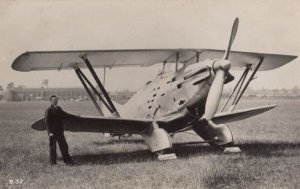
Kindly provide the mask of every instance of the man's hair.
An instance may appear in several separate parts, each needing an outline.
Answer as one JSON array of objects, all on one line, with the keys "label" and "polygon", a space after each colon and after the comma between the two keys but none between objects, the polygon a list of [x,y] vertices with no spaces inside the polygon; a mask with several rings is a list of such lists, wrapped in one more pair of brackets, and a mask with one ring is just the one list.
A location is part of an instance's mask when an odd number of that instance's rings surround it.
[{"label": "man's hair", "polygon": [[57,96],[56,95],[52,95],[49,99],[51,102],[52,98],[56,97],[57,99]]}]

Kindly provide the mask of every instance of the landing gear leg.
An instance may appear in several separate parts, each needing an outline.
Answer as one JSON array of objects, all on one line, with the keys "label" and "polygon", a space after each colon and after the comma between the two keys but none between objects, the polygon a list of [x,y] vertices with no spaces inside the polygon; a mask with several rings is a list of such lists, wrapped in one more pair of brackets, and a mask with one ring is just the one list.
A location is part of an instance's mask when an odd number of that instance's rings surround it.
[{"label": "landing gear leg", "polygon": [[160,160],[168,160],[175,159],[177,158],[173,150],[172,149],[172,143],[170,138],[167,132],[163,129],[159,128],[157,124],[155,122],[141,134],[144,140],[149,147],[151,151],[155,154],[157,159]]}]

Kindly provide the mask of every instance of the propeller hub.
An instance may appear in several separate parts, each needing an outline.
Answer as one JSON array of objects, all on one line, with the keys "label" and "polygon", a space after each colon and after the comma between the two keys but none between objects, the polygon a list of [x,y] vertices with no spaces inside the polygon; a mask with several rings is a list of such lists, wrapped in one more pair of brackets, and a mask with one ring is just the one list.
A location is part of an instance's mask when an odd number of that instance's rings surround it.
[{"label": "propeller hub", "polygon": [[213,65],[213,71],[216,72],[221,69],[222,70],[227,71],[229,70],[231,66],[231,62],[228,60],[221,59],[216,61],[215,61]]}]

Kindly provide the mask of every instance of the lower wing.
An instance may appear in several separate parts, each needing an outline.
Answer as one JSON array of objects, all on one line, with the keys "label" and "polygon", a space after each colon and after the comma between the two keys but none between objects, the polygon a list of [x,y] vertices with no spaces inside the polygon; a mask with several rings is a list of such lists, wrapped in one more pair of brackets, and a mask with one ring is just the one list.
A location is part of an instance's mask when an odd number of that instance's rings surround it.
[{"label": "lower wing", "polygon": [[[211,120],[216,124],[225,124],[227,123],[234,122],[246,119],[257,115],[272,109],[277,106],[275,105],[269,105],[265,106],[256,107],[241,109],[233,111],[223,112],[215,114],[214,118]],[[181,130],[177,131],[178,133],[181,132],[187,131],[192,129],[192,125],[189,126]]]},{"label": "lower wing", "polygon": [[[138,134],[140,133],[147,128],[152,124],[153,120],[143,119],[129,119],[110,117],[77,117],[79,118],[65,119],[63,122],[64,128],[66,131],[77,132],[105,132],[117,134]],[[33,124],[31,127],[35,130],[42,131],[46,130],[46,126],[45,119],[41,119]]]},{"label": "lower wing", "polygon": [[[64,120],[64,128],[66,131],[77,132],[104,132],[118,134],[139,134],[152,125],[154,120],[150,119],[130,119],[110,117],[78,117]],[[236,110],[234,111],[224,112],[216,114],[212,121],[217,124],[227,123],[242,120],[262,113],[271,109],[277,105],[268,105],[270,106],[265,106]],[[158,125],[162,128],[164,128],[164,125],[172,124],[172,121],[174,121],[185,116],[184,114],[179,113],[174,115],[168,120],[161,121],[157,121]],[[36,130],[41,131],[46,130],[46,126],[45,119],[41,119],[33,124],[31,127]],[[188,126],[187,128],[179,131],[179,132],[191,129]]]},{"label": "lower wing", "polygon": [[214,123],[219,124],[233,122],[242,120],[260,114],[276,107],[276,105],[269,105],[267,106],[263,106],[250,108],[240,109],[238,110],[225,112],[217,113],[212,120]]}]

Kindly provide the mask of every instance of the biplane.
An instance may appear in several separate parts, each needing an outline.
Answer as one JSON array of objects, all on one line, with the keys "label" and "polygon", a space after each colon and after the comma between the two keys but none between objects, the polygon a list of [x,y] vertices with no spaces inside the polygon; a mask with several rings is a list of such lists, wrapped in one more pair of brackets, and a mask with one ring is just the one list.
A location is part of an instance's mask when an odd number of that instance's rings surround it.
[{"label": "biplane", "polygon": [[[294,60],[297,56],[248,52],[232,51],[231,48],[237,32],[239,19],[235,18],[226,50],[204,49],[166,49],[122,50],[98,50],[25,52],[15,59],[12,65],[12,69],[24,72],[46,70],[62,70],[73,69],[99,113],[99,117],[83,116],[73,119],[64,121],[64,130],[74,132],[104,132],[116,135],[133,134],[139,134],[153,153],[157,154],[157,159],[175,159],[176,155],[172,149],[172,143],[170,135],[190,130],[195,131],[203,140],[211,145],[223,148],[234,144],[232,132],[226,124],[248,118],[262,113],[275,107],[277,105],[271,105],[235,110],[238,103],[257,72],[275,69]],[[94,68],[100,68],[128,66],[151,66],[161,64],[162,70],[153,80],[148,82],[124,105],[118,105],[112,101],[97,74]],[[242,70],[243,74],[237,81],[231,93],[219,112],[217,113],[224,85],[234,80],[234,76],[229,72],[231,69]],[[41,131],[46,129],[44,120],[42,119],[32,125],[33,129]],[[93,85],[81,69],[87,68],[95,80],[97,86]],[[172,71],[166,71],[166,65],[173,65]],[[103,112],[104,107],[109,114]]]}]

